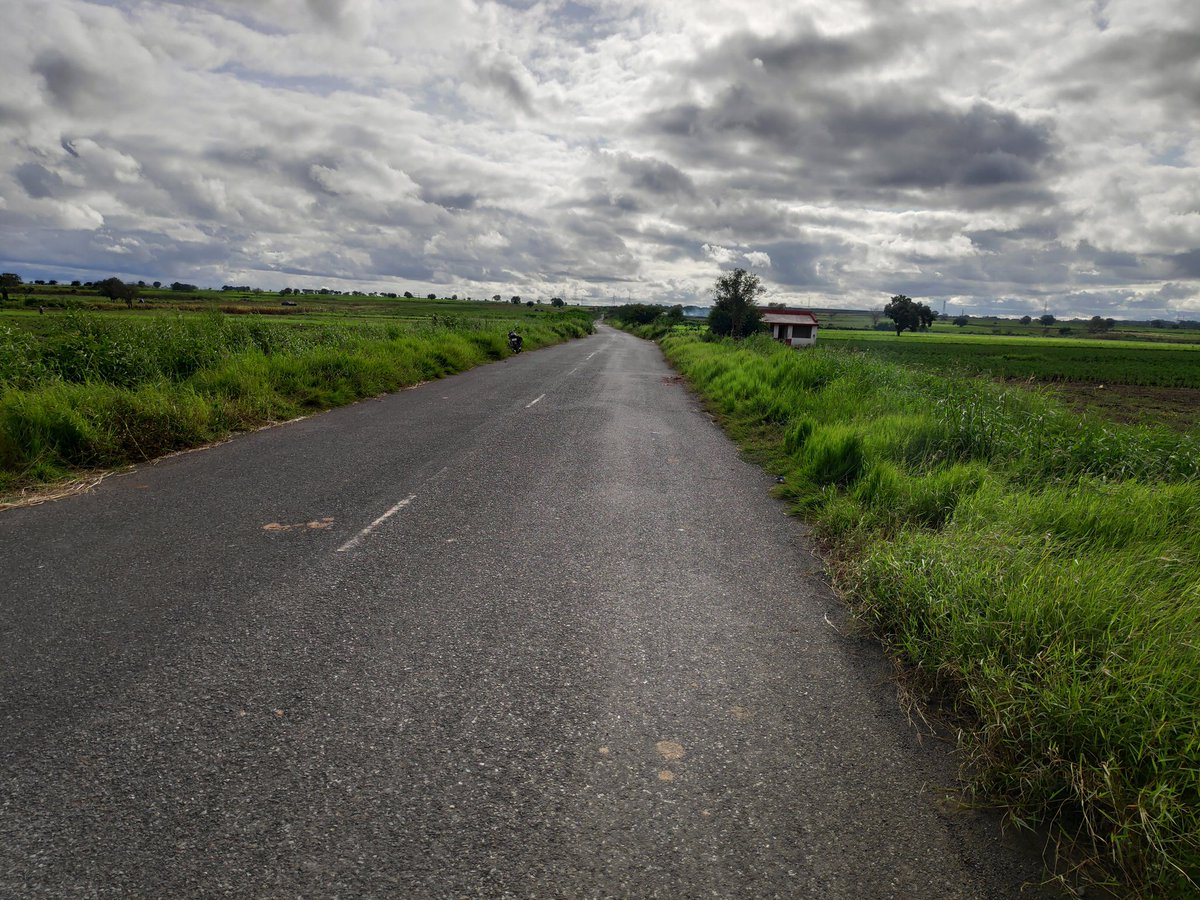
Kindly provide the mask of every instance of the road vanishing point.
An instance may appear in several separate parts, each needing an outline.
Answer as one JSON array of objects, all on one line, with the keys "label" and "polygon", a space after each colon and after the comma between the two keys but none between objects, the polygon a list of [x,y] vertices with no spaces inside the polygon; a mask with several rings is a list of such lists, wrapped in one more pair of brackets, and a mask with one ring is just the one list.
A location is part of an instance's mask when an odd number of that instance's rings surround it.
[{"label": "road vanishing point", "polygon": [[1040,856],[999,828],[998,819],[957,804],[951,749],[907,721],[882,651],[857,634],[823,575],[804,528],[768,493],[774,479],[744,460],[649,343],[602,326],[596,335],[132,469],[68,499],[0,512],[0,897],[611,897],[1012,898],[1043,877]]}]

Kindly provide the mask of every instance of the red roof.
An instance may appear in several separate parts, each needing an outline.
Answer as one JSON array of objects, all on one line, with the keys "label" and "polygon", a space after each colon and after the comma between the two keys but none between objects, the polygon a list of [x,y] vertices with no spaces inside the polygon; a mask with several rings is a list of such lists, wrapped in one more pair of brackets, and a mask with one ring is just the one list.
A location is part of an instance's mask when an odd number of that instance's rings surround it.
[{"label": "red roof", "polygon": [[762,320],[769,324],[795,324],[819,326],[819,322],[810,310],[768,308],[763,311]]}]

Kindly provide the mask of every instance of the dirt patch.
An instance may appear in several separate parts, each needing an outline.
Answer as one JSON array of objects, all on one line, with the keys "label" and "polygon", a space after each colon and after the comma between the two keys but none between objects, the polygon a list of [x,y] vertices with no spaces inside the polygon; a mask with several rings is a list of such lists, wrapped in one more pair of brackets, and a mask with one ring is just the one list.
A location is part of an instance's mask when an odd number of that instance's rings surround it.
[{"label": "dirt patch", "polygon": [[677,742],[668,740],[664,740],[656,743],[656,750],[667,762],[676,762],[682,760],[686,754],[685,748]]},{"label": "dirt patch", "polygon": [[1177,388],[1114,384],[1103,385],[1074,382],[1056,382],[1037,386],[1079,412],[1091,412],[1115,422],[1127,424],[1162,425],[1181,431],[1188,430],[1200,425],[1200,388]]}]

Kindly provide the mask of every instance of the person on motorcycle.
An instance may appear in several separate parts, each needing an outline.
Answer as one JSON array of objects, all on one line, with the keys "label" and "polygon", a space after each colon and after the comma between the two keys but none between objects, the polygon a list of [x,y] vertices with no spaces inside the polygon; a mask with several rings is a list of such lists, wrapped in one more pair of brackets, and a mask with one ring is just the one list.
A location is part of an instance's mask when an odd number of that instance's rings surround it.
[{"label": "person on motorcycle", "polygon": [[513,328],[508,335],[510,346],[513,352],[520,352],[522,348],[523,340],[522,336]]}]

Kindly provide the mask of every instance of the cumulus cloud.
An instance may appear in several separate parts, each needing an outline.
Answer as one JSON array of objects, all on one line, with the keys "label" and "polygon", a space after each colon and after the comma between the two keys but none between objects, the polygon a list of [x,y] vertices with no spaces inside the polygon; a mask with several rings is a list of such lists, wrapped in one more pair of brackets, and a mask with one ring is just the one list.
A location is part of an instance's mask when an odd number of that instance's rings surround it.
[{"label": "cumulus cloud", "polygon": [[720,265],[726,265],[732,262],[738,258],[737,252],[731,249],[712,244],[706,243],[702,246],[702,251],[707,258]]},{"label": "cumulus cloud", "polygon": [[703,6],[655,0],[534,4],[488,0],[250,0],[147,4],[126,0],[13,0],[0,39],[0,243],[4,269],[55,278],[61,271],[272,287],[327,284],[482,295],[519,293],[692,302],[705,300],[719,270],[739,265],[758,270],[778,300],[822,306],[872,306],[896,291],[983,311],[1159,316],[1200,308],[1200,7],[1188,0],[1106,0],[1051,6],[1032,0],[767,4],[717,0]]}]

